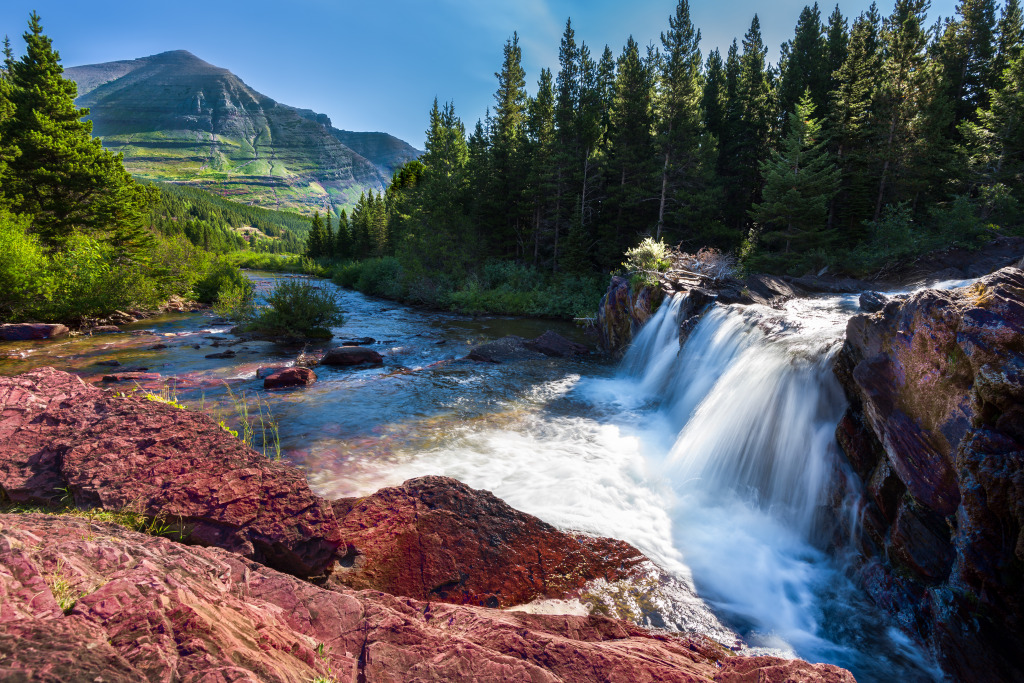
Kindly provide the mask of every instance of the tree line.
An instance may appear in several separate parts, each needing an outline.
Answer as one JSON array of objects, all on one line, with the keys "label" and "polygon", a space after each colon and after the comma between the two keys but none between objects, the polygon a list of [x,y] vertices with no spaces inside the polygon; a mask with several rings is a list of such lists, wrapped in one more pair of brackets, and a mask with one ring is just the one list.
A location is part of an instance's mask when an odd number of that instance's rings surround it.
[{"label": "tree line", "polygon": [[860,273],[927,248],[955,244],[970,246],[1021,225],[1024,89],[1024,24],[1019,0],[961,0],[953,17],[928,23],[929,0],[898,0],[887,17],[874,5],[853,19],[837,7],[825,18],[817,4],[805,7],[773,66],[755,15],[741,42],[703,56],[687,0],[680,0],[658,45],[642,47],[630,37],[618,56],[607,46],[598,54],[578,38],[570,19],[561,38],[557,72],[542,68],[533,94],[528,93],[517,34],[505,42],[494,105],[469,133],[451,103],[433,105],[423,158],[398,172],[385,195],[363,197],[355,213],[310,247],[311,255],[347,258],[394,254],[406,273],[468,273],[483,261],[510,260],[550,272],[606,272],[620,264],[624,252],[646,234],[694,250],[707,245],[738,252],[749,267],[794,272],[831,265]]}]

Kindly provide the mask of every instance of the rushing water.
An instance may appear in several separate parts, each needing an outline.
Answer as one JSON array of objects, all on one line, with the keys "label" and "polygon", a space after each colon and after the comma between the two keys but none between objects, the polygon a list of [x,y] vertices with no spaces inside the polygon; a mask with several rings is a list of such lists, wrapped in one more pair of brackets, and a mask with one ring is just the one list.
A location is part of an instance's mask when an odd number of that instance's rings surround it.
[{"label": "rushing water", "polygon": [[[347,322],[334,332],[341,338],[375,336],[386,363],[381,369],[316,368],[321,381],[307,389],[265,394],[255,378],[257,367],[292,363],[298,351],[259,342],[234,345],[235,359],[219,360],[204,357],[230,342],[225,327],[202,315],[169,316],[134,326],[152,333],[0,345],[0,372],[10,374],[48,363],[93,378],[111,370],[99,363],[114,360],[179,378],[179,400],[230,413],[230,394],[262,397],[279,423],[283,456],[307,469],[312,487],[326,497],[361,495],[420,474],[444,474],[491,491],[514,506],[563,528],[620,538],[635,544],[667,572],[673,587],[648,617],[653,625],[699,629],[732,645],[737,633],[748,647],[851,667],[860,681],[928,681],[936,676],[911,643],[871,609],[816,541],[822,498],[839,466],[834,430],[846,403],[830,363],[857,304],[853,296],[792,301],[781,311],[758,306],[715,306],[705,315],[682,346],[679,341],[680,298],[666,302],[643,329],[620,365],[601,358],[528,361],[497,366],[462,360],[471,346],[512,333],[532,338],[546,329],[579,338],[572,326],[550,322],[427,313],[343,291]],[[274,278],[259,277],[256,284],[265,289]]]}]

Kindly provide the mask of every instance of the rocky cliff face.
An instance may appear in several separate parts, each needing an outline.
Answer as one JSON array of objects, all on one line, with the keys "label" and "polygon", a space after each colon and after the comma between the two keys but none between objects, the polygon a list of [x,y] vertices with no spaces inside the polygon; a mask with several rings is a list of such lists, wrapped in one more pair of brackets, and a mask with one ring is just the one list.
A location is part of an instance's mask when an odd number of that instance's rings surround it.
[{"label": "rocky cliff face", "polygon": [[[538,615],[487,608],[542,597],[568,597],[590,578],[625,578],[644,557],[624,542],[565,534],[483,492],[444,478],[425,478],[357,500],[324,501],[311,492],[300,470],[264,459],[202,415],[141,398],[121,397],[85,384],[76,376],[46,368],[0,381],[0,508],[15,511],[12,502],[54,504],[61,514],[0,514],[0,679],[18,681],[263,681],[305,683],[314,680],[402,683],[411,681],[581,683],[599,679],[613,683],[681,681],[853,683],[851,674],[835,667],[766,657],[739,657],[706,638],[650,631],[607,617]],[[160,523],[143,527],[169,536],[162,539],[98,520],[98,511],[129,510]],[[414,594],[408,598],[354,586]]]},{"label": "rocky cliff face", "polygon": [[1024,638],[1024,271],[1007,267],[966,288],[948,291],[925,290],[902,300],[890,301],[880,312],[852,317],[835,369],[852,403],[836,434],[856,477],[851,491],[837,492],[837,496],[862,502],[862,525],[852,538],[864,559],[858,573],[875,600],[895,615],[905,628],[929,645],[948,673],[963,681],[1024,680],[1024,655],[1018,646]]}]

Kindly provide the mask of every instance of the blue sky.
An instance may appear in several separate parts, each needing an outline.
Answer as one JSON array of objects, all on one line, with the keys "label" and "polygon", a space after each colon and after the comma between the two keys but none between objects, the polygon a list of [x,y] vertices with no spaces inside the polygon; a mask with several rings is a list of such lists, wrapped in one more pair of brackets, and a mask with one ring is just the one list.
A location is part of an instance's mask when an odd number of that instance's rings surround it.
[{"label": "blue sky", "polygon": [[[0,5],[0,32],[10,35],[18,53],[28,12],[37,9],[66,66],[140,57],[172,49],[186,49],[212,63],[230,69],[257,90],[281,102],[326,113],[339,129],[387,131],[421,147],[432,98],[452,101],[469,128],[491,103],[504,41],[518,30],[523,48],[528,84],[532,90],[542,67],[557,69],[558,44],[566,18],[571,16],[578,36],[599,53],[607,43],[618,55],[630,34],[642,45],[658,41],[677,0],[377,0],[251,0],[244,2],[177,0],[171,2],[92,0],[5,0]],[[789,38],[805,0],[690,0],[694,22],[702,30],[704,50],[727,47],[734,37],[741,38],[755,13],[759,14],[770,58],[775,59],[781,42]],[[931,17],[953,15],[956,0],[932,0]],[[839,4],[847,16],[857,15],[871,0],[845,0]],[[882,14],[890,12],[892,0],[879,0]],[[822,14],[829,14],[834,4],[823,4]]]}]

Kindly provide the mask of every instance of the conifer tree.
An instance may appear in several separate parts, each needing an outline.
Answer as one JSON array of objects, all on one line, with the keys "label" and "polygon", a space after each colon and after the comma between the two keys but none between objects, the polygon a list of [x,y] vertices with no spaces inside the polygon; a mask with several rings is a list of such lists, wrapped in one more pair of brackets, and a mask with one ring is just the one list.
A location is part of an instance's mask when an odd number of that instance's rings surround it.
[{"label": "conifer tree", "polygon": [[818,111],[827,112],[827,104],[831,93],[837,86],[836,72],[841,68],[846,59],[848,53],[850,34],[846,20],[837,4],[829,18],[826,30],[826,56],[827,64],[825,74],[827,80],[825,102]]},{"label": "conifer tree", "polygon": [[993,66],[994,89],[999,90],[1004,86],[1003,76],[1005,71],[1009,66],[1021,53],[1024,48],[1024,14],[1021,9],[1020,0],[1007,0],[1005,4],[997,26],[997,43]]},{"label": "conifer tree", "polygon": [[150,243],[149,233],[140,227],[155,197],[155,191],[137,184],[123,167],[122,158],[103,149],[99,140],[91,137],[92,122],[82,120],[89,112],[74,105],[78,86],[64,77],[59,55],[53,48],[50,38],[44,35],[39,15],[33,12],[25,35],[26,53],[20,60],[11,59],[8,64],[10,114],[0,130],[0,140],[17,148],[20,153],[8,159],[9,170],[4,180],[3,194],[13,200],[13,211],[32,215],[32,228],[48,245],[59,246],[76,230],[88,232],[138,254]]},{"label": "conifer tree", "polygon": [[942,79],[943,88],[953,107],[954,125],[973,117],[978,109],[987,107],[989,90],[995,86],[996,26],[996,13],[995,0],[961,0],[957,7],[958,19],[948,23],[937,47],[937,58],[941,62],[942,73],[937,76]]},{"label": "conifer tree", "polygon": [[704,69],[704,84],[701,105],[706,128],[720,143],[722,139],[727,101],[725,66],[719,50],[715,49],[709,54]]},{"label": "conifer tree", "polygon": [[869,10],[858,17],[853,24],[847,57],[835,75],[836,87],[831,93],[828,114],[831,148],[842,173],[842,185],[830,212],[830,224],[835,228],[838,220],[842,220],[844,234],[855,239],[860,235],[864,221],[872,219],[874,213],[877,185],[872,165],[875,158],[874,147],[872,109],[880,63],[880,17],[873,3]]},{"label": "conifer tree", "polygon": [[335,237],[332,225],[332,221],[330,205],[328,205],[325,210],[324,218],[323,253],[322,255],[327,258],[334,258]]},{"label": "conifer tree", "polygon": [[556,80],[556,97],[554,114],[556,135],[555,158],[556,177],[552,268],[557,270],[559,261],[559,244],[566,214],[571,216],[574,205],[572,189],[578,168],[577,162],[580,157],[580,143],[576,115],[580,103],[581,63],[581,52],[575,41],[575,33],[569,19],[566,24],[559,50],[559,70]]},{"label": "conifer tree", "polygon": [[879,171],[875,205],[874,220],[879,220],[886,203],[905,200],[900,182],[908,164],[915,137],[915,117],[923,102],[925,51],[928,41],[924,22],[929,0],[897,0],[892,13],[884,22],[881,35],[883,58],[878,88],[873,106],[877,112]]},{"label": "conifer tree", "polygon": [[753,205],[749,215],[768,229],[761,236],[761,241],[769,245],[779,245],[786,254],[794,250],[802,252],[826,246],[832,234],[827,228],[827,206],[838,188],[839,172],[827,151],[821,135],[821,123],[814,117],[814,105],[809,89],[798,103],[795,112],[790,115],[789,130],[778,151],[772,153],[771,159],[761,162],[761,168],[766,180],[762,202]]},{"label": "conifer tree", "polygon": [[346,210],[343,208],[339,214],[338,225],[335,237],[335,244],[334,251],[335,257],[341,260],[351,259],[353,255],[352,243],[348,218]]},{"label": "conifer tree", "polygon": [[546,235],[551,223],[551,198],[554,193],[557,182],[554,158],[556,141],[554,113],[555,101],[553,79],[550,69],[542,69],[538,83],[537,95],[530,99],[528,107],[528,124],[530,168],[527,192],[532,206],[532,260],[535,267],[540,264],[542,240],[546,242]]},{"label": "conifer tree", "polygon": [[525,72],[521,64],[522,55],[517,32],[505,43],[502,69],[494,75],[498,80],[493,121],[490,133],[490,185],[487,189],[487,198],[491,205],[487,214],[493,226],[488,235],[490,252],[499,257],[515,256],[523,243],[523,226],[527,219],[522,204],[523,185],[526,169],[524,150],[526,134],[526,109]]},{"label": "conifer tree", "polygon": [[816,106],[823,110],[827,102],[830,77],[828,70],[829,62],[825,37],[818,3],[811,6],[805,6],[800,15],[792,42],[784,44],[781,65],[781,75],[778,90],[778,114],[785,122],[807,90],[810,90]]},{"label": "conifer tree", "polygon": [[307,239],[305,255],[309,258],[316,259],[323,257],[325,249],[325,238],[326,236],[323,223],[319,211],[315,211],[314,215],[311,221],[311,227]]},{"label": "conifer tree", "polygon": [[16,147],[4,137],[5,123],[13,116],[12,85],[9,76],[9,69],[13,59],[13,53],[9,39],[5,36],[3,43],[3,66],[0,70],[0,209],[5,208],[15,201],[15,197],[6,192],[9,183],[4,179],[8,162],[19,153]]}]

